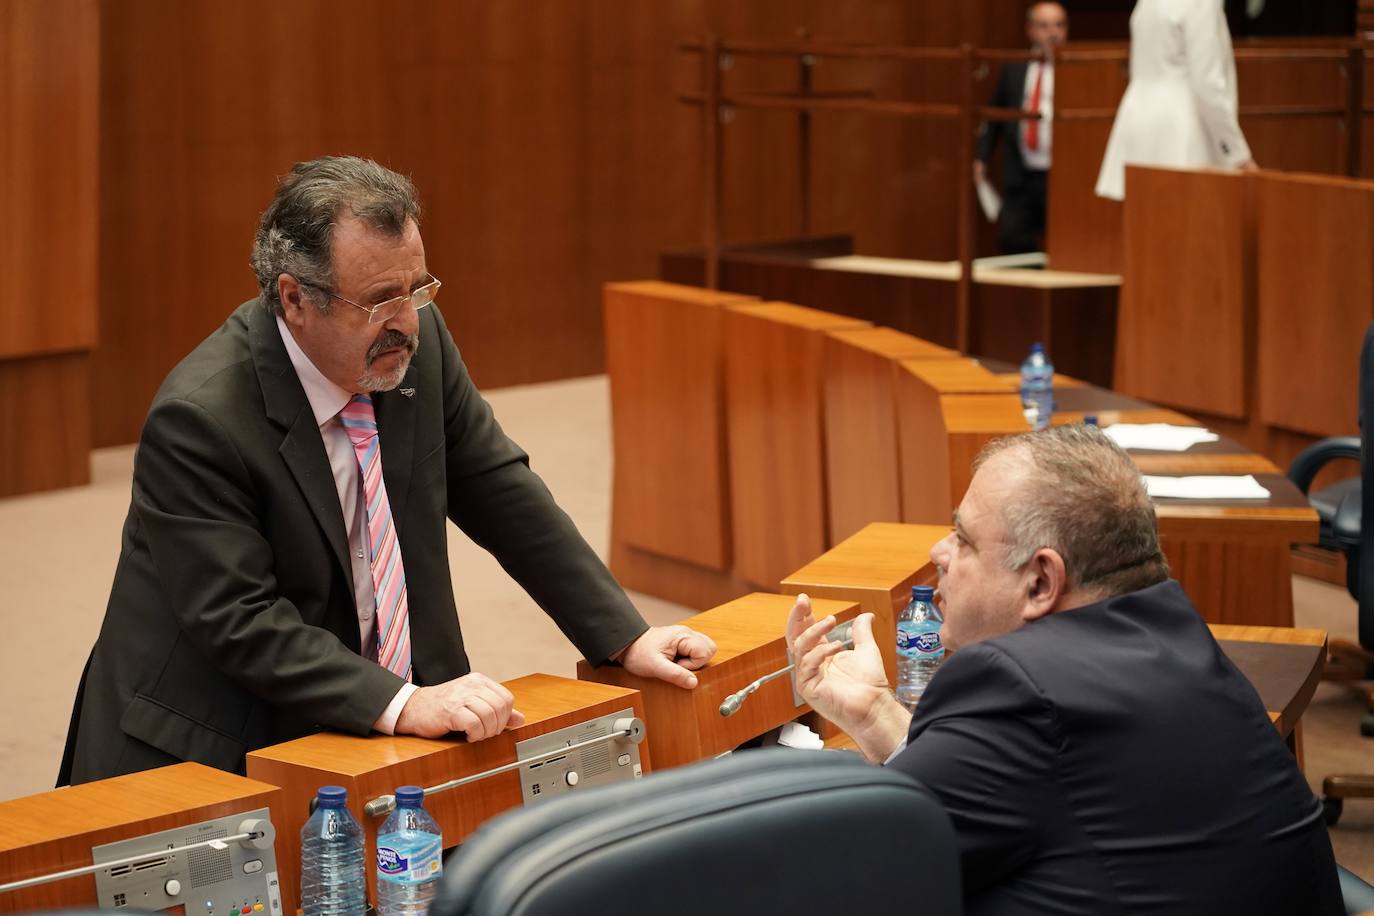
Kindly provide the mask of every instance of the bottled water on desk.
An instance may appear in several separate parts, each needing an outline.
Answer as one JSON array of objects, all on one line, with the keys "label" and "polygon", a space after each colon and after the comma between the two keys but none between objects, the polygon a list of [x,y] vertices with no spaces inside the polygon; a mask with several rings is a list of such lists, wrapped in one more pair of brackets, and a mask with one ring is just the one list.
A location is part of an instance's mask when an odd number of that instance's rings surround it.
[{"label": "bottled water on desk", "polygon": [[897,619],[897,678],[896,697],[907,709],[914,709],[921,696],[945,657],[940,631],[944,619],[933,601],[934,589],[930,586],[913,586],[912,599]]},{"label": "bottled water on desk", "polygon": [[391,813],[379,831],[377,839],[377,875],[378,913],[382,916],[419,916],[426,912],[438,886],[442,872],[442,840],[440,828],[423,807],[424,790],[416,786],[404,786],[395,790],[397,809]]},{"label": "bottled water on desk", "polygon": [[346,807],[347,791],[341,786],[324,786],[318,790],[315,810],[301,831],[301,903],[304,916],[363,916],[366,908],[366,882],[363,832]]},{"label": "bottled water on desk", "polygon": [[1045,352],[1043,345],[1037,342],[1032,345],[1030,352],[1020,368],[1020,393],[1025,414],[1033,429],[1043,429],[1049,426],[1054,408],[1053,387],[1054,368]]}]

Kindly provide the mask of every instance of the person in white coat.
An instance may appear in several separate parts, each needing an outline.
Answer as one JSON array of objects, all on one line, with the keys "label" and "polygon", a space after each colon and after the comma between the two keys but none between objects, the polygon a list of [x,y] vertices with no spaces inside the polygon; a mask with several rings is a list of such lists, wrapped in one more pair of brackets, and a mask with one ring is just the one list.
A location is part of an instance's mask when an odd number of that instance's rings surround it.
[{"label": "person in white coat", "polygon": [[1130,81],[1117,112],[1095,190],[1100,197],[1121,200],[1125,198],[1125,165],[1154,165],[1182,168],[1214,167],[1252,170],[1256,168],[1238,121],[1235,63],[1222,0],[1138,0],[1131,17]]}]

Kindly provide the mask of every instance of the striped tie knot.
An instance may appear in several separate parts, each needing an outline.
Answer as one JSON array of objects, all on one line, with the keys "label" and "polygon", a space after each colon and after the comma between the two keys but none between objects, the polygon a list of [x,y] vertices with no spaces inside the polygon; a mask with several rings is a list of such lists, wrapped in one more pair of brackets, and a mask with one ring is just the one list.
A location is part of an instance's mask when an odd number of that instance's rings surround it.
[{"label": "striped tie knot", "polygon": [[378,431],[372,400],[368,394],[358,394],[353,396],[339,414],[340,421],[355,447],[368,444],[377,437]]}]

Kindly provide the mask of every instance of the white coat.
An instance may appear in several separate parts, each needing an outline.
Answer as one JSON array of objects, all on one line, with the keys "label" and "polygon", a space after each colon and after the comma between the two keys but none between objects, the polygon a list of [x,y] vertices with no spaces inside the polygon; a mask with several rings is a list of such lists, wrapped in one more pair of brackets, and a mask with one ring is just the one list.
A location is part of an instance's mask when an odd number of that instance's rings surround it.
[{"label": "white coat", "polygon": [[1252,157],[1238,123],[1235,63],[1222,0],[1138,0],[1131,18],[1130,81],[1117,112],[1095,190],[1099,196],[1120,200],[1125,196],[1125,165],[1130,164],[1187,168],[1210,167],[1239,167]]}]

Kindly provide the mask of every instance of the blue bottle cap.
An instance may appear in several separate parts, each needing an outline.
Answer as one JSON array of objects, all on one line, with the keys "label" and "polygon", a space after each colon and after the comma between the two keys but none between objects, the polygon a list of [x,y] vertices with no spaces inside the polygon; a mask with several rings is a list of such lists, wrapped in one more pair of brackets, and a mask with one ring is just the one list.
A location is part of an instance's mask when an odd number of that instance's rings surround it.
[{"label": "blue bottle cap", "polygon": [[394,791],[397,807],[422,807],[424,791],[420,786],[408,785],[399,787]]},{"label": "blue bottle cap", "polygon": [[927,585],[913,586],[912,595],[913,600],[928,602],[933,600],[935,588]]},{"label": "blue bottle cap", "polygon": [[1031,352],[1039,352],[1043,353],[1045,349],[1042,342],[1034,342],[1031,346]]},{"label": "blue bottle cap", "polygon": [[346,807],[347,791],[345,787],[333,785],[319,787],[316,798],[317,807],[334,808]]},{"label": "blue bottle cap", "polygon": [[1098,425],[1098,417],[1095,415],[1085,415],[1083,421],[1083,425],[1097,427]]}]

